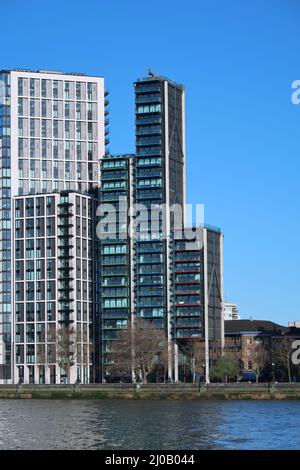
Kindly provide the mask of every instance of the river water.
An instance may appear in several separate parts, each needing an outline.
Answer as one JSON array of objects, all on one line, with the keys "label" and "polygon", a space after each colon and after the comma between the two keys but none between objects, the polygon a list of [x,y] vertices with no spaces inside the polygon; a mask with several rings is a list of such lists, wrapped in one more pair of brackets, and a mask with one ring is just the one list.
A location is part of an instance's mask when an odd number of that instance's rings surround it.
[{"label": "river water", "polygon": [[300,449],[300,402],[290,401],[178,401],[88,400],[34,400],[0,400],[0,449],[103,449],[110,450],[131,449],[184,450],[207,449]]}]

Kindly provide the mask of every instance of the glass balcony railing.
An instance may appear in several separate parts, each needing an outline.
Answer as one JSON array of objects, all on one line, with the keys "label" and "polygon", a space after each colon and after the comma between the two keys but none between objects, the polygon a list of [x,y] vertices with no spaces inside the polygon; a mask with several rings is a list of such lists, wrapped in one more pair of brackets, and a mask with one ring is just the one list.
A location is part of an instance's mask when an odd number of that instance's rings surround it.
[{"label": "glass balcony railing", "polygon": [[160,92],[161,88],[160,84],[158,83],[156,84],[144,86],[136,86],[135,90],[136,94],[139,94],[153,92]]},{"label": "glass balcony railing", "polygon": [[150,149],[138,150],[136,154],[138,156],[160,156],[162,155],[162,151],[158,148],[156,149]]},{"label": "glass balcony railing", "polygon": [[137,104],[142,103],[153,103],[151,102],[160,103],[161,101],[161,96],[160,94],[154,95],[148,94],[144,94],[146,95],[142,95],[136,96],[136,101],[135,101]]}]

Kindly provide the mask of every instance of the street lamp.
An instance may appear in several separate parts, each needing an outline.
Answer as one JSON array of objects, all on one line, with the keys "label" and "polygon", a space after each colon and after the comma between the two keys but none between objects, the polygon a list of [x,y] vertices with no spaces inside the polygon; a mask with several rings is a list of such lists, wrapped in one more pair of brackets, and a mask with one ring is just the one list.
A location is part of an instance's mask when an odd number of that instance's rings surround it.
[{"label": "street lamp", "polygon": [[275,381],[275,376],[274,369],[275,365],[273,361],[272,363],[272,380],[274,385]]}]

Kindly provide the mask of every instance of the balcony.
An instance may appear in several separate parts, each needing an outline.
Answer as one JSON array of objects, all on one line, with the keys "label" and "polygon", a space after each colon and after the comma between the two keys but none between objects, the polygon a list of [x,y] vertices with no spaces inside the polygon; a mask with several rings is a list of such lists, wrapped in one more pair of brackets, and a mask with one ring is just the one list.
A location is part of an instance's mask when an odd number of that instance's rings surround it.
[{"label": "balcony", "polygon": [[59,249],[70,249],[74,247],[74,246],[73,242],[64,243],[60,242],[59,241],[58,248]]},{"label": "balcony", "polygon": [[152,128],[150,127],[141,127],[136,130],[136,136],[151,135],[160,135],[162,132],[160,126],[153,126]]},{"label": "balcony", "polygon": [[[58,312],[63,312],[61,313],[69,314],[74,312],[74,309],[73,308],[69,306],[68,308],[64,307],[60,307],[58,308]],[[59,302],[61,302],[64,300],[60,300],[59,298]],[[72,299],[71,300],[72,302]]]},{"label": "balcony", "polygon": [[58,205],[58,207],[68,207],[73,206],[73,203],[67,201],[65,202],[60,202]]},{"label": "balcony", "polygon": [[136,125],[153,124],[160,124],[162,123],[162,119],[161,117],[156,115],[144,116],[140,115],[136,115]]},{"label": "balcony", "polygon": [[148,94],[144,94],[146,95],[142,95],[136,96],[136,101],[135,99],[136,104],[147,103],[160,103],[161,101],[161,95],[159,94],[154,95]]},{"label": "balcony", "polygon": [[69,219],[65,220],[62,220],[58,223],[58,227],[73,227],[74,225],[73,221],[72,223]]},{"label": "balcony", "polygon": [[73,287],[68,284],[69,285],[59,287],[58,290],[61,291],[66,292],[75,290],[74,289],[74,287]]},{"label": "balcony", "polygon": [[60,238],[69,238],[73,236],[71,232],[67,229],[66,230],[62,229],[60,229],[58,236]]},{"label": "balcony", "polygon": [[160,138],[151,139],[145,138],[141,138],[136,140],[136,146],[139,147],[145,146],[160,145],[158,146],[162,145],[162,139]]},{"label": "balcony", "polygon": [[136,95],[137,94],[147,93],[154,92],[160,92],[161,90],[161,86],[158,82],[157,84],[149,85],[137,85],[135,88]]},{"label": "balcony", "polygon": [[72,254],[69,253],[71,252],[62,252],[64,253],[59,253],[58,256],[59,259],[65,258],[67,259],[74,258],[74,255]]},{"label": "balcony", "polygon": [[63,314],[59,316],[58,321],[60,323],[70,323],[74,322],[74,320],[73,315]]},{"label": "balcony", "polygon": [[160,156],[162,155],[162,151],[158,148],[157,149],[139,150],[137,151],[136,155],[139,157],[156,156]]}]

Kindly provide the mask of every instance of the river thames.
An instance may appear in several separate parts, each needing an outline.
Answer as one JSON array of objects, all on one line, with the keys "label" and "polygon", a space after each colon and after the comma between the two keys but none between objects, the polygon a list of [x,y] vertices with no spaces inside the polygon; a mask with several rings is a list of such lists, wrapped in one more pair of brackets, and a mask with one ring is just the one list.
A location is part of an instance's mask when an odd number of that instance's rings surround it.
[{"label": "river thames", "polygon": [[0,400],[0,449],[103,449],[107,450],[136,449],[178,450],[215,449],[300,449],[300,402],[290,401],[200,401],[97,400]]}]

